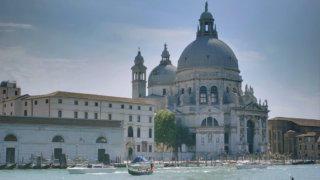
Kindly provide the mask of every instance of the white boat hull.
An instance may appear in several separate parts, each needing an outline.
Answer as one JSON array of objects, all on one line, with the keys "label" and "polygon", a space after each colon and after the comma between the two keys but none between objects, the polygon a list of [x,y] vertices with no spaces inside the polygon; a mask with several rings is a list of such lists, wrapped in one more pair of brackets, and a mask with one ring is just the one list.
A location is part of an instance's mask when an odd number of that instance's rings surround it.
[{"label": "white boat hull", "polygon": [[237,165],[236,168],[239,169],[254,169],[255,168],[260,169],[267,168],[268,165],[264,164],[256,164],[252,165],[248,164],[250,165]]},{"label": "white boat hull", "polygon": [[112,173],[116,171],[116,168],[68,168],[68,172],[71,174],[81,174],[96,173]]}]

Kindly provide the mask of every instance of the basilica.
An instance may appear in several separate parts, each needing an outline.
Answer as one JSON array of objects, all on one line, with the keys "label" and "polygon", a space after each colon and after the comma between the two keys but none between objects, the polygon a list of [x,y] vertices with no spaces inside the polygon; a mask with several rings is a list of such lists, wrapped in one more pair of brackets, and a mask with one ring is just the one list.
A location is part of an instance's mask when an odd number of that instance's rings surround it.
[{"label": "basilica", "polygon": [[[254,96],[253,87],[245,85],[245,89],[242,91],[242,79],[238,65],[238,59],[230,47],[218,38],[218,34],[213,16],[208,10],[208,5],[206,2],[204,12],[201,14],[195,40],[185,47],[178,61],[177,67],[171,63],[169,51],[165,43],[164,48],[159,65],[153,68],[147,80],[146,75],[146,69],[140,50],[135,58],[132,69],[132,99],[144,99],[154,104],[157,110],[162,109],[167,109],[173,112],[176,116],[176,122],[188,127],[193,134],[196,140],[195,146],[191,147],[186,147],[186,151],[199,154],[206,153],[217,155],[224,153],[262,153],[268,151],[267,127],[268,109],[268,105],[266,99],[263,103]],[[148,94],[145,92],[148,88]]]}]

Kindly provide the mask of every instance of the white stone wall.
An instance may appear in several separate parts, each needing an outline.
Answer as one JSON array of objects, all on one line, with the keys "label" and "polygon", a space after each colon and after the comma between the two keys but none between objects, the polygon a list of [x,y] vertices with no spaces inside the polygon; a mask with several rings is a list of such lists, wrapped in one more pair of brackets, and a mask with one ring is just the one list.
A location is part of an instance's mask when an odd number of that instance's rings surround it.
[{"label": "white stone wall", "polygon": [[201,128],[197,129],[196,140],[196,150],[198,153],[202,153],[203,152],[212,154],[217,155],[222,153],[223,151],[224,153],[224,131],[223,127],[221,128]]},{"label": "white stone wall", "polygon": [[[22,110],[18,113],[13,115],[24,116],[24,110],[28,110],[27,111],[28,116],[39,117],[58,117],[58,111],[62,111],[62,118],[74,118],[74,112],[78,112],[78,119],[85,119],[85,112],[89,113],[88,114],[88,119],[93,119],[95,118],[94,114],[97,113],[98,116],[97,119],[109,120],[109,114],[111,114],[111,120],[118,120],[123,122],[123,141],[126,143],[130,142],[126,138],[128,133],[127,132],[128,126],[132,126],[134,130],[134,136],[131,141],[133,141],[133,146],[135,147],[143,141],[145,141],[152,146],[152,153],[154,149],[154,115],[155,107],[152,105],[127,103],[119,102],[113,102],[92,100],[84,99],[62,98],[56,97],[45,97],[43,98],[35,98],[23,100],[19,102]],[[141,137],[138,139],[136,135],[138,126],[141,130]],[[126,156],[127,147],[123,146],[123,157],[127,157]],[[152,138],[149,138],[149,129],[152,129]],[[149,151],[143,153],[139,153],[139,155],[144,155],[149,154]],[[58,103],[59,99],[62,99],[62,104]],[[74,102],[75,100],[79,102],[77,106]],[[134,153],[138,153],[134,147]],[[132,122],[129,121],[131,115],[132,119]],[[140,122],[138,122],[138,118],[140,115]],[[89,102],[86,107],[85,102]],[[151,123],[149,122],[149,118],[151,118]],[[25,106],[25,102],[27,102],[27,106]],[[94,105],[98,102],[98,106]],[[35,103],[37,100],[37,104]],[[122,105],[124,106],[122,109]]]},{"label": "white stone wall", "polygon": [[6,87],[0,87],[0,101],[7,98],[11,98],[17,96],[19,96],[21,93],[21,89],[18,87],[13,87],[14,83],[8,83],[8,86]]},{"label": "white stone wall", "polygon": [[172,88],[172,86],[170,85],[154,85],[156,86],[148,87],[148,95],[154,95],[163,96],[163,89],[166,89],[166,95],[169,94],[171,94]]},{"label": "white stone wall", "polygon": [[[62,153],[66,154],[67,158],[72,160],[77,157],[87,159],[91,162],[97,161],[98,155],[98,149],[105,149],[106,153],[110,155],[110,159],[115,161],[117,157],[121,157],[123,153],[123,133],[121,128],[107,127],[89,127],[69,125],[62,126],[54,125],[40,125],[12,124],[0,123],[0,163],[5,163],[6,159],[6,148],[15,147],[15,162],[28,162],[31,156],[31,155],[38,156],[42,155],[46,159],[51,159],[53,154],[54,148],[62,148]],[[17,142],[10,142],[4,141],[5,135],[12,134],[16,136],[18,140]],[[64,142],[60,143],[52,142],[52,138],[57,135],[64,137]],[[101,136],[105,137],[107,139],[107,143],[96,143],[96,139]]]}]

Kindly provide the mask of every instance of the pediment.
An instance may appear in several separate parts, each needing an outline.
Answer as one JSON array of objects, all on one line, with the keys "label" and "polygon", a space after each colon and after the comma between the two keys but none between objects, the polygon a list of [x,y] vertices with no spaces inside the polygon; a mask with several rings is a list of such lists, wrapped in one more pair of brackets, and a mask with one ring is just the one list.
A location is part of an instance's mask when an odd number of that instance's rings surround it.
[{"label": "pediment", "polygon": [[201,114],[223,114],[223,110],[222,112],[220,109],[213,107],[208,106],[208,107],[201,108],[198,112]]},{"label": "pediment", "polygon": [[249,103],[246,107],[246,109],[251,110],[263,110],[257,103],[253,102]]}]

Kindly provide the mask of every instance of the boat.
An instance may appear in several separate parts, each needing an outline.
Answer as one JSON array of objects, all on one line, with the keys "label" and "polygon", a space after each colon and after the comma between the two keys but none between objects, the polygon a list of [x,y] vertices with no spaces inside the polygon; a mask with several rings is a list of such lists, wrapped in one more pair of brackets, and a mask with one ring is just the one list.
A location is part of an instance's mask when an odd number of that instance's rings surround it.
[{"label": "boat", "polygon": [[7,164],[5,168],[6,169],[12,170],[13,169],[17,166],[16,165],[15,163],[11,164],[12,163],[8,164]]},{"label": "boat", "polygon": [[101,164],[93,164],[91,167],[87,165],[83,165],[83,164],[81,165],[76,165],[75,167],[67,168],[68,172],[71,174],[79,174],[96,173],[112,173],[116,171],[116,170],[117,169],[112,166],[108,166]]},{"label": "boat", "polygon": [[0,166],[0,170],[3,169],[5,169],[6,165],[7,164],[3,164],[1,165]]},{"label": "boat", "polygon": [[236,168],[239,169],[255,169],[253,168],[260,169],[266,168],[269,166],[266,164],[257,164],[254,163],[250,164],[240,164],[236,165]]},{"label": "boat", "polygon": [[302,161],[292,162],[292,165],[296,165],[305,164],[315,164],[315,161],[311,160],[312,161]]},{"label": "boat", "polygon": [[148,175],[152,174],[155,168],[154,167],[153,163],[147,160],[145,157],[141,156],[137,156],[130,164],[127,164],[128,172],[129,174],[134,175]]},{"label": "boat", "polygon": [[31,167],[31,163],[25,163],[23,164],[19,164],[18,167],[20,169],[30,169]]}]

